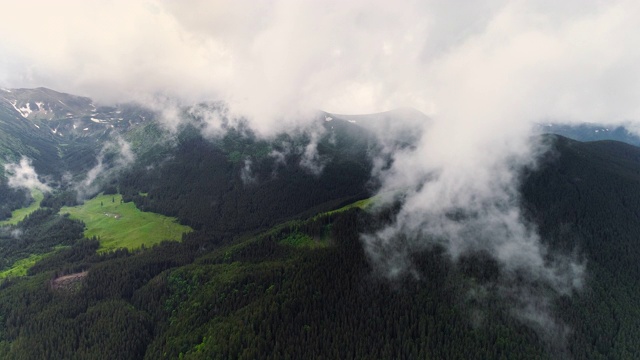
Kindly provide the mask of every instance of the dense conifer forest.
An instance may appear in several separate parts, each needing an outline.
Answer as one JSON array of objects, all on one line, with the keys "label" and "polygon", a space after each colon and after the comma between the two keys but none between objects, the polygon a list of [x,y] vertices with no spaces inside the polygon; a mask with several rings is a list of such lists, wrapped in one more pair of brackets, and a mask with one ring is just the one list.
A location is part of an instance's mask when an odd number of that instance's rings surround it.
[{"label": "dense conifer forest", "polygon": [[[351,148],[329,143],[319,146],[327,161],[322,175],[312,174],[298,166],[277,168],[272,158],[259,156],[265,144],[250,136],[239,141],[232,132],[221,142],[211,142],[189,131],[162,165],[147,173],[134,168],[104,187],[118,191],[141,208],[174,216],[197,229],[178,242],[167,242],[147,248],[98,252],[99,240],[82,238],[83,224],[57,214],[61,206],[75,204],[77,198],[67,191],[47,195],[40,209],[15,226],[23,232],[18,242],[8,232],[0,237],[5,268],[22,254],[48,254],[29,268],[26,276],[5,278],[0,285],[0,359],[104,359],[169,359],[434,358],[622,359],[640,357],[640,297],[637,236],[640,230],[640,148],[616,142],[583,143],[556,136],[551,137],[554,147],[535,169],[522,172],[522,196],[527,218],[537,225],[550,250],[559,251],[577,250],[587,263],[588,275],[583,290],[552,298],[552,320],[562,331],[557,335],[517,319],[508,300],[492,292],[476,298],[471,293],[490,287],[502,268],[486,254],[469,255],[454,261],[437,245],[412,255],[415,271],[392,281],[376,272],[362,245],[361,234],[371,232],[394,219],[396,207],[373,211],[347,205],[370,195],[375,185],[368,182],[369,167],[364,160],[367,136]],[[252,158],[255,183],[244,182],[238,177],[246,158]],[[294,164],[299,160],[294,153],[286,160]]]},{"label": "dense conifer forest", "polygon": [[[285,135],[278,138],[274,145],[258,139],[251,133],[245,134],[232,130],[216,141],[204,139],[194,128],[187,128],[178,139],[175,151],[153,170],[140,166],[122,175],[116,185],[126,201],[134,201],[139,208],[177,217],[187,225],[212,231],[231,233],[268,227],[301,213],[311,216],[317,212],[329,210],[371,195],[374,186],[369,182],[371,166],[367,151],[374,143],[367,135],[349,129],[347,122],[334,121],[332,127],[342,127],[334,132],[338,134],[331,144],[327,139],[317,145],[322,165],[326,164],[319,175],[299,165],[302,155],[288,148],[304,148],[310,141],[304,137],[298,139]],[[241,174],[247,160],[251,162],[251,179],[242,179]],[[281,160],[268,155],[270,151],[280,151],[284,154]],[[157,161],[159,157],[155,154],[151,161]]]}]

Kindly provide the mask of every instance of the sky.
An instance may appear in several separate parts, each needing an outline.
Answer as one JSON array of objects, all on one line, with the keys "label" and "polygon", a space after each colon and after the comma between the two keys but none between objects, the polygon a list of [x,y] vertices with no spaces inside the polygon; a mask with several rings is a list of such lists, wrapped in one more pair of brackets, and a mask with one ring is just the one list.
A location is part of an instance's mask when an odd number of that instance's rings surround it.
[{"label": "sky", "polygon": [[[9,88],[42,86],[91,97],[98,102],[148,101],[167,98],[186,103],[208,100],[226,101],[232,114],[244,115],[259,135],[271,135],[305,123],[316,109],[339,114],[371,113],[412,106],[430,118],[415,149],[389,152],[394,158],[393,166],[373,173],[382,183],[381,194],[403,189],[407,197],[394,223],[374,234],[364,234],[362,239],[371,258],[389,279],[411,271],[410,253],[440,243],[454,260],[469,252],[485,251],[502,264],[504,284],[514,284],[513,277],[528,273],[532,282],[501,290],[513,303],[516,316],[543,329],[551,328],[550,295],[535,293],[535,282],[543,281],[558,295],[580,290],[588,267],[574,254],[554,254],[549,262],[549,251],[535,229],[520,212],[519,173],[523,167],[537,167],[537,156],[550,146],[530,138],[531,122],[595,122],[610,124],[625,122],[639,130],[640,110],[640,2],[587,0],[539,1],[468,0],[450,1],[317,0],[225,1],[195,0],[187,2],[164,0],[134,1],[111,0],[53,1],[0,1],[0,86]],[[452,220],[451,213],[465,214],[465,221]]]},{"label": "sky", "polygon": [[48,87],[61,91],[90,96],[101,102],[124,101],[158,95],[176,97],[189,101],[224,99],[237,111],[255,118],[256,126],[268,128],[279,124],[272,119],[317,109],[338,113],[370,113],[409,105],[433,117],[464,117],[466,123],[482,124],[486,118],[508,117],[512,121],[585,121],[616,122],[640,119],[639,49],[635,41],[640,34],[640,5],[635,1],[396,1],[300,1],[296,0],[248,1],[124,1],[120,0],[46,1],[0,1],[0,87]]}]

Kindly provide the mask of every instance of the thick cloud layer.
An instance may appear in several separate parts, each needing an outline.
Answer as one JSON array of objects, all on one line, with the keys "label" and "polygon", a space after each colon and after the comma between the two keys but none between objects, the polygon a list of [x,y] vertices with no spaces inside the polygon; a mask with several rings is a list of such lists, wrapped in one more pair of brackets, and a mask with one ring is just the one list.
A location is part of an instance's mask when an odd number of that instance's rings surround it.
[{"label": "thick cloud layer", "polygon": [[443,121],[461,121],[467,126],[496,128],[495,121],[518,122],[543,119],[607,122],[638,119],[640,49],[634,44],[640,32],[637,20],[640,10],[635,1],[569,1],[565,2],[515,1],[468,1],[460,2],[412,1],[311,1],[277,0],[269,2],[241,1],[196,1],[185,4],[172,1],[69,1],[65,3],[34,1],[5,3],[0,18],[0,83],[7,87],[46,86],[70,92],[90,95],[102,101],[141,98],[159,94],[180,97],[188,101],[220,99],[230,102],[233,110],[250,116],[255,126],[266,132],[291,125],[284,120],[316,108],[338,113],[368,113],[409,105]]}]

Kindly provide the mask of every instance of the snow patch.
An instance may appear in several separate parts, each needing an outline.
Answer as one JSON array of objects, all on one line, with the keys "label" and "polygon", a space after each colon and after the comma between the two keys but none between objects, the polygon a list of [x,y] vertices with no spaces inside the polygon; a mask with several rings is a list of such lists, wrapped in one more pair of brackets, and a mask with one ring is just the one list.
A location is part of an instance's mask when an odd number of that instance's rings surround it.
[{"label": "snow patch", "polygon": [[348,120],[349,123],[356,123],[356,120]]},{"label": "snow patch", "polygon": [[87,131],[90,129],[88,128],[84,128],[83,131]]},{"label": "snow patch", "polygon": [[36,124],[33,125],[38,128],[39,130],[40,128],[41,127]]},{"label": "snow patch", "polygon": [[16,105],[17,105],[17,100],[12,100],[14,101],[10,101],[11,104],[16,111],[19,112],[21,116],[25,117],[20,110]]},{"label": "snow patch", "polygon": [[333,118],[328,116],[326,116],[325,118],[325,122],[326,120],[328,122],[333,120]]},{"label": "snow patch", "polygon": [[96,123],[100,123],[104,121],[105,120],[95,118],[91,117],[93,118],[90,118],[90,120]]},{"label": "snow patch", "polygon": [[76,124],[73,124],[73,128],[74,130],[78,127],[77,126]]},{"label": "snow patch", "polygon": [[11,93],[11,90],[3,88],[1,88],[1,90],[6,92]]},{"label": "snow patch", "polygon": [[[25,106],[17,109],[22,115],[25,119],[26,118],[33,112],[30,107],[30,103],[28,101]],[[15,109],[15,104],[14,107]]]}]

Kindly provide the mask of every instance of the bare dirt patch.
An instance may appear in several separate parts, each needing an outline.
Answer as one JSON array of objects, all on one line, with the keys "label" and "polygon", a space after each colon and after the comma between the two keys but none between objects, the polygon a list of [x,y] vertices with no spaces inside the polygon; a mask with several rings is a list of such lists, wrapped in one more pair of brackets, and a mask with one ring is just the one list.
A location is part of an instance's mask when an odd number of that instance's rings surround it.
[{"label": "bare dirt patch", "polygon": [[85,278],[89,271],[82,271],[84,272],[77,273],[61,276],[51,280],[50,284],[52,289],[55,290],[70,291],[76,289],[80,285],[81,281]]}]

